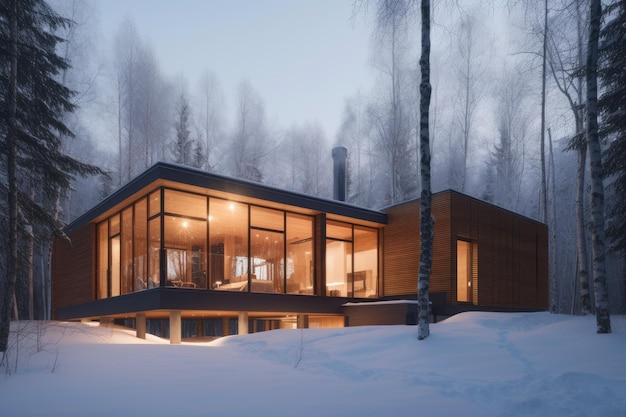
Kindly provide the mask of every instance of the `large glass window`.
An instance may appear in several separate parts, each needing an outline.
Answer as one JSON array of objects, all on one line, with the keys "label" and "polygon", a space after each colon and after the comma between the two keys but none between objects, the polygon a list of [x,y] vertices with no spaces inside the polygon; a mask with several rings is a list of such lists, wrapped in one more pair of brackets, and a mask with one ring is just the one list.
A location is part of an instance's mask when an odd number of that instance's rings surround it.
[{"label": "large glass window", "polygon": [[327,239],[326,244],[326,295],[331,296],[337,296],[348,297],[348,277],[352,270],[352,264],[351,260],[352,254],[352,242]]},{"label": "large glass window", "polygon": [[161,241],[161,217],[157,217],[149,220],[149,254],[148,277],[147,287],[151,288],[160,286],[160,263]]},{"label": "large glass window", "polygon": [[206,250],[207,220],[198,220],[182,217],[166,215],[164,219],[165,230],[164,239],[164,245],[166,260],[166,275],[167,285],[196,288],[206,288],[206,263],[204,257]]},{"label": "large glass window", "polygon": [[284,258],[285,244],[284,239],[285,215],[283,211],[266,208],[250,206],[250,237],[251,263],[252,273],[250,277],[250,292],[267,292],[284,293],[284,271],[285,267]]},{"label": "large glass window", "polygon": [[132,275],[133,273],[133,226],[133,208],[129,207],[122,212],[121,229],[121,274],[120,279],[121,293],[125,294],[133,291]]},{"label": "large glass window", "polygon": [[148,284],[147,279],[147,200],[143,199],[135,204],[134,227],[134,276],[135,280],[134,287],[135,291],[146,289]]},{"label": "large glass window", "polygon": [[206,218],[207,212],[207,200],[206,196],[198,195],[185,192],[168,189],[164,190],[164,209],[167,214],[176,214],[198,218]]},{"label": "large glass window", "polygon": [[[314,219],[310,216],[169,189],[158,189],[112,216],[98,225],[97,298],[104,298],[164,285],[222,290],[298,294],[315,294],[315,264]],[[357,297],[373,297],[377,295],[378,266],[378,230],[331,220],[326,223],[325,265],[326,269],[325,294],[332,296]]]},{"label": "large glass window", "polygon": [[116,214],[110,218],[109,232],[110,234],[110,284],[109,288],[110,292],[110,296],[115,296],[120,295],[120,278],[121,256],[120,233],[120,214]]},{"label": "large glass window", "polygon": [[250,212],[251,220],[250,222],[252,227],[278,231],[284,231],[284,224],[285,220],[283,211],[260,207],[254,206],[250,206]]},{"label": "large glass window", "polygon": [[376,229],[329,221],[327,225],[326,260],[326,294],[330,296],[359,297],[375,297],[377,293],[378,263],[378,233]]},{"label": "large glass window", "polygon": [[108,285],[109,263],[109,257],[108,244],[109,240],[108,225],[108,221],[103,221],[98,227],[98,258],[97,289],[97,298],[100,299],[108,297]]},{"label": "large glass window", "polygon": [[111,279],[110,290],[110,295],[115,296],[120,295],[120,236],[118,235],[111,238],[111,268],[110,275]]},{"label": "large glass window", "polygon": [[161,211],[161,189],[158,189],[150,194],[149,199],[149,216],[152,217],[160,213]]},{"label": "large glass window", "polygon": [[287,253],[286,292],[293,294],[314,294],[313,266],[314,262],[313,251],[313,219],[308,216],[299,215],[287,213]]},{"label": "large glass window", "polygon": [[251,255],[252,271],[250,285],[251,292],[267,292],[284,293],[284,234],[280,232],[269,231],[260,229],[251,229]]},{"label": "large glass window", "polygon": [[354,272],[351,277],[349,285],[352,285],[352,295],[355,297],[377,297],[378,268],[378,229],[354,226]]},{"label": "large glass window", "polygon": [[248,255],[248,205],[215,198],[211,198],[209,202],[209,225],[210,239],[209,246],[210,268],[209,287],[214,289],[237,291],[248,291],[248,266],[249,262]]}]

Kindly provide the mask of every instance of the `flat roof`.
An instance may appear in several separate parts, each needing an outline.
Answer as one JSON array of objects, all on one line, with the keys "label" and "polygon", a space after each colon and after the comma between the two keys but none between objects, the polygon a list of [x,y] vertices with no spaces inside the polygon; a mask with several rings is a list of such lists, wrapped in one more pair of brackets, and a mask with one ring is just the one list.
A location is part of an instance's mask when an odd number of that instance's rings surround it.
[{"label": "flat roof", "polygon": [[293,191],[289,191],[255,182],[239,179],[183,165],[164,162],[158,162],[117,190],[108,197],[76,219],[67,226],[66,230],[69,234],[79,229],[152,184],[156,184],[160,181],[167,181],[229,194],[307,209],[322,213],[326,213],[383,225],[387,223],[387,214],[383,212],[352,205],[345,202],[317,197]]}]

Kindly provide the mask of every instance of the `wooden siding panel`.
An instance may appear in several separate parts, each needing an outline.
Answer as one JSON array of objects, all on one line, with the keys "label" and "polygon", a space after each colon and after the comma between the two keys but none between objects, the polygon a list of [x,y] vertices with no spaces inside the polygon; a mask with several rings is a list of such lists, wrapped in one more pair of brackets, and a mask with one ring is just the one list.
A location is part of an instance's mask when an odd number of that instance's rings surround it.
[{"label": "wooden siding panel", "polygon": [[70,236],[71,242],[67,242],[57,238],[53,243],[52,280],[52,314],[54,319],[58,308],[95,300],[95,224],[87,224]]},{"label": "wooden siding panel", "polygon": [[433,293],[446,293],[448,303],[453,296],[455,271],[453,275],[452,267],[453,263],[453,254],[456,253],[456,245],[451,238],[451,209],[452,205],[450,192],[445,192],[434,195],[432,201],[432,212],[435,219],[434,230],[432,272],[429,291]]},{"label": "wooden siding panel", "polygon": [[[452,191],[447,191],[433,196],[433,214],[435,218],[435,237],[433,245],[433,267],[430,286],[431,293],[446,293],[446,301],[451,304],[456,304],[456,240],[462,239],[474,242],[476,251],[472,273],[475,281],[473,296],[474,302],[480,306],[533,308],[542,309],[547,308],[547,229],[545,225],[503,209]],[[384,229],[383,268],[384,283],[382,296],[412,295],[416,293],[419,263],[419,199],[387,209],[388,223]]]},{"label": "wooden siding panel", "polygon": [[[384,248],[383,252],[384,264],[383,270],[384,278],[383,295],[388,296],[417,294],[420,245],[420,204],[419,199],[392,207],[387,210],[388,222],[384,229]],[[445,292],[450,294],[451,269],[450,223],[450,198],[449,193],[441,193],[434,196],[432,202],[432,212],[435,218],[433,249],[433,263],[429,292]]]},{"label": "wooden siding panel", "polygon": [[486,206],[480,208],[477,215],[478,219],[478,231],[476,236],[478,243],[478,260],[479,282],[478,305],[494,305],[495,301],[494,263],[493,261],[495,244],[493,236],[493,221],[494,211],[492,206]]},{"label": "wooden siding panel", "polygon": [[388,223],[384,230],[384,240],[385,244],[383,254],[384,261],[383,270],[384,276],[383,295],[387,296],[391,295],[414,294],[417,288],[417,273],[419,265],[419,250],[420,246],[419,237],[419,202],[410,202],[390,208],[387,212],[388,216]]}]

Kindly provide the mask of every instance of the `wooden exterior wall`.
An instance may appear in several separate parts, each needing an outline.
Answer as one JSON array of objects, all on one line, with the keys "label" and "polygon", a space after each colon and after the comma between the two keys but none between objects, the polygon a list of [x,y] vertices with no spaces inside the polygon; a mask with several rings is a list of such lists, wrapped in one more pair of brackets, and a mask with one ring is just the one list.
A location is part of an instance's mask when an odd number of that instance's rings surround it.
[{"label": "wooden exterior wall", "polygon": [[[383,296],[411,295],[417,293],[417,285],[419,265],[420,239],[419,199],[387,208],[388,223],[383,230],[384,247],[383,254]],[[432,204],[432,211],[435,216],[433,251],[434,259],[430,287],[430,292],[449,292],[449,284],[451,277],[451,266],[452,248],[450,240],[450,227],[449,198],[441,194],[433,195]]]},{"label": "wooden exterior wall", "polygon": [[58,308],[93,301],[95,296],[95,275],[96,255],[93,249],[95,245],[95,225],[88,224],[69,236],[72,242],[66,242],[56,237],[53,247],[52,268],[52,305],[53,319],[55,319]]},{"label": "wooden exterior wall", "polygon": [[[456,251],[457,239],[467,240],[475,245],[472,274],[474,280],[472,293],[474,304],[481,306],[546,309],[548,305],[548,264],[547,227],[538,222],[453,191],[434,194],[432,211],[435,218],[435,234],[433,246],[433,267],[430,284],[430,292],[435,293],[445,292],[447,303],[456,305]],[[419,199],[386,209],[389,224],[384,228],[384,296],[412,295],[416,293],[419,258]]]}]

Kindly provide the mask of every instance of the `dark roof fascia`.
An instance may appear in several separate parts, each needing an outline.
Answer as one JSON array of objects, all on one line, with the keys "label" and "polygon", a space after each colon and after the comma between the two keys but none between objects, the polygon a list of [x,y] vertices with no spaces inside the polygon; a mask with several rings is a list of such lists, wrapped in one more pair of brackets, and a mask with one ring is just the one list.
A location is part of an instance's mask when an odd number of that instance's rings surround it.
[{"label": "dark roof fascia", "polygon": [[387,224],[387,214],[382,212],[368,209],[339,201],[322,198],[296,192],[284,190],[254,182],[221,175],[182,165],[163,162],[158,162],[152,166],[88,211],[76,219],[67,227],[66,232],[70,233],[81,228],[106,211],[158,180],[166,180],[234,194],[313,210],[381,224]]},{"label": "dark roof fascia", "polygon": [[[455,194],[463,197],[464,198],[472,200],[484,205],[485,205],[507,212],[513,215],[527,220],[543,226],[547,226],[546,224],[536,219],[534,219],[513,211],[485,201],[469,195],[460,192],[452,189],[447,189],[432,194],[432,197],[434,197],[448,193],[451,194]],[[405,201],[392,205],[381,208],[380,211],[385,212],[390,209],[401,206],[405,204],[419,202],[421,198],[415,198],[410,200]]]}]

